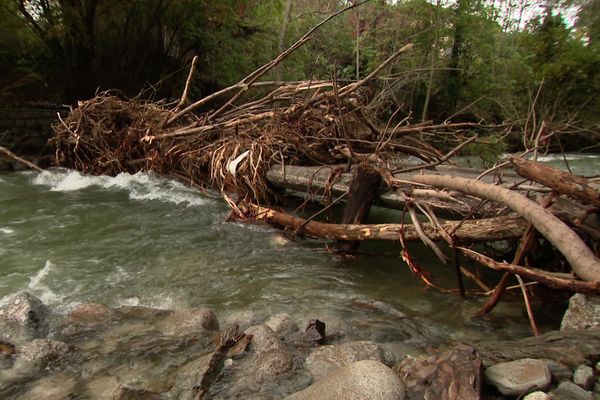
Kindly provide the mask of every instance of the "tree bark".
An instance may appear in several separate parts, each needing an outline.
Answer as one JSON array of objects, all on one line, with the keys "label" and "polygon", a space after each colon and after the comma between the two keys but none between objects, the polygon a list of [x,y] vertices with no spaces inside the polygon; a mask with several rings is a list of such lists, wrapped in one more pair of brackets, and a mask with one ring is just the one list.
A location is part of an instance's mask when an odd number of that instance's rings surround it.
[{"label": "tree bark", "polygon": [[[405,242],[414,242],[422,241],[414,226],[409,224],[334,224],[315,221],[309,221],[271,208],[263,207],[252,204],[245,205],[247,214],[259,220],[295,231],[300,234],[326,239],[335,240],[363,241],[368,240],[398,240],[401,234]],[[486,219],[459,221],[440,221],[440,225],[446,231],[456,230],[453,235],[462,243],[487,242],[517,238],[523,235],[527,226],[527,222],[520,218],[498,217]],[[436,226],[430,223],[422,223],[421,227],[427,236],[434,241],[444,241]]]},{"label": "tree bark", "polygon": [[600,192],[596,189],[590,186],[589,180],[584,177],[577,176],[543,164],[538,162],[531,161],[516,157],[511,157],[510,160],[515,167],[516,172],[522,176],[542,184],[579,201],[586,204],[590,204],[596,207],[600,207]]},{"label": "tree bark", "polygon": [[508,189],[474,180],[449,176],[415,175],[410,179],[415,182],[456,190],[483,198],[495,201],[505,205],[532,223],[535,228],[562,253],[570,264],[574,272],[582,279],[588,281],[600,281],[600,261],[575,232],[547,210],[522,195]]},{"label": "tree bark", "polygon": [[[382,179],[380,173],[374,168],[362,165],[356,167],[354,178],[349,188],[348,195],[342,219],[342,224],[359,224],[366,223],[367,221],[371,206],[373,201],[378,194]],[[337,240],[336,247],[337,251],[345,253],[351,253],[358,249],[359,245],[359,241]]]}]

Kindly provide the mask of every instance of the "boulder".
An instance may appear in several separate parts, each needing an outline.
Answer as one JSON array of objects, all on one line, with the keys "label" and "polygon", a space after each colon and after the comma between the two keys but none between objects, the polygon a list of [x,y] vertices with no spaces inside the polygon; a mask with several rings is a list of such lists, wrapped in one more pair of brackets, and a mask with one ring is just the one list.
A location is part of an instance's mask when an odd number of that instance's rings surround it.
[{"label": "boulder", "polygon": [[255,353],[259,355],[262,353],[273,350],[277,350],[281,349],[285,347],[271,328],[265,325],[256,325],[246,329],[244,333],[247,335],[252,335],[251,346]]},{"label": "boulder", "polygon": [[280,337],[284,337],[290,333],[297,331],[299,329],[298,325],[294,322],[289,314],[285,313],[282,313],[271,316],[265,323],[265,325],[271,328],[274,333]]},{"label": "boulder", "polygon": [[314,350],[306,359],[305,366],[310,372],[314,380],[319,380],[340,367],[351,364],[357,361],[366,360],[373,360],[381,362],[385,362],[384,349],[378,344],[371,341],[354,341],[336,345],[330,345],[322,346]]},{"label": "boulder", "polygon": [[259,382],[276,377],[281,374],[291,371],[294,365],[292,356],[289,351],[282,349],[278,349],[264,352],[257,357],[254,365],[256,369],[256,377]]},{"label": "boulder", "polygon": [[407,399],[416,400],[426,399],[447,400],[479,400],[481,396],[482,376],[482,362],[478,354],[471,346],[460,345],[449,351],[437,355],[421,356],[416,358],[408,356],[394,367],[394,370],[404,384]]},{"label": "boulder", "polygon": [[23,328],[27,331],[27,335],[36,336],[44,335],[48,327],[48,323],[47,318],[50,314],[50,310],[41,300],[27,292],[19,292],[0,308],[0,326],[4,326],[0,330],[0,334],[9,340],[14,340],[16,336],[24,334],[17,329],[13,329],[9,330],[10,325],[17,325]]},{"label": "boulder", "polygon": [[20,348],[18,354],[20,359],[28,362],[41,369],[46,368],[50,363],[61,360],[69,351],[68,347],[65,343],[51,339],[36,339],[25,345]]},{"label": "boulder", "polygon": [[405,400],[405,395],[403,385],[395,373],[389,368],[378,361],[372,360],[363,360],[345,366],[338,369],[331,374],[303,390],[295,393],[285,398],[287,400],[346,400],[350,399],[373,400]]},{"label": "boulder", "polygon": [[561,323],[561,330],[571,330],[595,328],[600,327],[600,296],[586,295],[578,293],[571,297],[567,311],[566,311]]},{"label": "boulder", "polygon": [[504,395],[511,396],[519,396],[533,389],[545,390],[551,382],[551,373],[546,363],[542,360],[532,359],[528,358],[497,364],[486,369],[485,374],[487,382],[497,387],[500,392]]},{"label": "boulder", "polygon": [[86,330],[92,329],[100,326],[108,322],[111,314],[109,309],[103,305],[92,303],[85,303],[79,305],[74,308],[64,317],[60,323],[60,330],[63,335],[74,335]]},{"label": "boulder", "polygon": [[191,308],[174,311],[164,318],[158,325],[158,329],[165,335],[183,335],[196,332],[211,331],[219,331],[219,323],[213,311],[205,307],[200,307],[198,308]]},{"label": "boulder", "polygon": [[592,393],[571,382],[566,381],[561,383],[558,387],[550,392],[551,400],[594,400],[594,397]]},{"label": "boulder", "polygon": [[596,380],[594,373],[594,370],[590,367],[586,365],[579,365],[575,370],[573,374],[573,382],[577,385],[589,391],[593,386]]}]

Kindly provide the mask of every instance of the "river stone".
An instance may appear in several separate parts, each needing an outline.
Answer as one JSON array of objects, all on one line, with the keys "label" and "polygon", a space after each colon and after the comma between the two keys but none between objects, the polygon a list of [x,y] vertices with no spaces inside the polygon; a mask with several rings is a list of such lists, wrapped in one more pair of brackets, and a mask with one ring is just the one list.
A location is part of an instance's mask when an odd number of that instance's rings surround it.
[{"label": "river stone", "polygon": [[97,377],[87,382],[84,388],[84,396],[85,398],[101,400],[114,400],[121,392],[121,386],[116,377],[110,376],[100,376],[102,377]]},{"label": "river stone", "polygon": [[437,355],[414,357],[407,357],[396,365],[393,369],[398,375],[405,387],[407,399],[416,400],[426,399],[447,400],[479,400],[481,396],[482,376],[482,361],[478,354],[472,347],[465,345],[459,345],[451,350]]},{"label": "river stone", "polygon": [[487,382],[497,387],[503,395],[515,396],[519,396],[533,389],[538,389],[543,390],[548,387],[551,381],[551,375],[548,366],[541,360],[527,358],[494,365],[486,369],[485,374]]},{"label": "river stone", "polygon": [[571,297],[568,308],[561,322],[561,330],[571,330],[595,328],[600,327],[600,296],[586,295],[578,293]]},{"label": "river stone", "polygon": [[592,393],[571,382],[566,381],[561,383],[557,388],[550,392],[552,400],[594,400],[594,397]]},{"label": "river stone", "polygon": [[191,308],[174,311],[167,316],[158,324],[158,328],[164,335],[183,335],[195,332],[210,331],[219,331],[219,323],[213,311],[205,307],[200,307],[198,308]]},{"label": "river stone", "polygon": [[265,323],[265,325],[272,329],[273,332],[280,337],[283,337],[295,331],[299,330],[298,325],[294,322],[289,314],[285,313],[281,313],[271,316]]},{"label": "river stone", "polygon": [[244,333],[248,335],[252,335],[253,337],[251,341],[251,347],[257,355],[259,355],[267,351],[284,349],[285,347],[271,328],[265,325],[256,325],[246,329]]},{"label": "river stone", "polygon": [[19,357],[42,369],[46,368],[51,362],[59,360],[64,357],[69,350],[67,345],[65,343],[51,339],[36,339],[19,348]]},{"label": "river stone", "polygon": [[550,371],[552,376],[557,383],[564,381],[571,380],[573,374],[573,370],[567,366],[554,360],[543,359]]},{"label": "river stone", "polygon": [[43,304],[41,300],[27,292],[19,292],[14,296],[4,305],[0,309],[0,318],[13,322],[16,322],[32,329],[41,329],[45,328],[47,324],[46,317],[50,314],[50,310],[47,306]]},{"label": "river stone", "polygon": [[372,360],[361,360],[338,369],[328,376],[303,390],[286,397],[285,400],[347,400],[351,399],[372,400],[405,400],[405,395],[403,385],[395,373],[389,368],[378,361]]},{"label": "river stone", "polygon": [[552,397],[546,393],[541,391],[537,391],[530,393],[523,398],[523,400],[552,400]]},{"label": "river stone", "polygon": [[44,377],[36,381],[26,393],[18,398],[21,400],[62,400],[69,399],[74,397],[73,392],[75,391],[76,383],[75,379],[64,373],[60,373],[48,377]]},{"label": "river stone", "polygon": [[264,352],[257,357],[254,365],[256,369],[256,376],[258,381],[261,382],[268,379],[273,378],[278,375],[291,371],[293,368],[293,357],[287,349],[277,349]]},{"label": "river stone", "polygon": [[577,385],[589,391],[593,386],[596,379],[594,374],[594,370],[590,367],[586,365],[579,365],[575,370],[573,374],[573,382]]},{"label": "river stone", "polygon": [[328,345],[322,346],[313,351],[307,358],[304,366],[309,370],[315,381],[319,380],[340,367],[351,364],[357,361],[366,360],[372,360],[384,362],[384,349],[377,343],[370,341],[354,341],[336,345]]}]

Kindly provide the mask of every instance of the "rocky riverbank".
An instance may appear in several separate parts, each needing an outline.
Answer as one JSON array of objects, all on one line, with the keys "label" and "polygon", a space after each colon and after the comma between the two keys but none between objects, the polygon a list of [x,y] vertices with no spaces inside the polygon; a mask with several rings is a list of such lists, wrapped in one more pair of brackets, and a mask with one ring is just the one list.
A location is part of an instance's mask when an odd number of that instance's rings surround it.
[{"label": "rocky riverbank", "polygon": [[[525,340],[496,345],[479,343],[461,344],[445,349],[433,349],[426,354],[416,357],[393,353],[374,341],[354,341],[344,335],[344,331],[330,329],[325,320],[297,321],[287,313],[274,315],[264,321],[256,321],[249,315],[221,324],[212,310],[203,307],[177,310],[164,310],[141,307],[108,308],[98,304],[81,304],[65,315],[59,315],[29,293],[21,292],[0,307],[0,398],[45,399],[87,398],[94,399],[192,399],[196,398],[259,399],[463,399],[600,399],[600,345],[600,300],[580,295],[574,297],[563,322],[563,331],[546,335],[547,351],[544,357],[538,357],[540,350]],[[571,357],[560,357],[561,346],[571,348],[568,341],[580,334],[587,347],[573,348]],[[522,341],[524,351],[513,352]]]}]

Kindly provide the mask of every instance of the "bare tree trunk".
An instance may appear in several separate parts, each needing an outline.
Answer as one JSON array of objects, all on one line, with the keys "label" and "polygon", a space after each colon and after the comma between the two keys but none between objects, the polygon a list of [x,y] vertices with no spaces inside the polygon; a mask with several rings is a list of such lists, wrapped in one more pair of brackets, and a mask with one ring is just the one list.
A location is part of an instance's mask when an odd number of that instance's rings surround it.
[{"label": "bare tree trunk", "polygon": [[508,189],[474,180],[449,176],[415,175],[410,179],[415,182],[456,190],[483,198],[495,201],[505,205],[532,223],[535,228],[562,253],[570,264],[573,270],[581,279],[589,281],[600,281],[600,261],[581,239],[577,234],[550,212],[524,196]]}]

